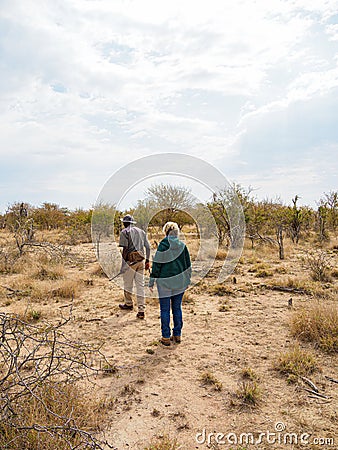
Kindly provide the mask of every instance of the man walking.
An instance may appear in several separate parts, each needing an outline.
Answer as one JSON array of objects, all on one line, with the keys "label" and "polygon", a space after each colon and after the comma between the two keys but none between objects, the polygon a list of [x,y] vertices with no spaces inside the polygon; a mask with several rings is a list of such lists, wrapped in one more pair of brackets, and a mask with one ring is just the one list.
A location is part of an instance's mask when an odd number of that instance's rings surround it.
[{"label": "man walking", "polygon": [[[119,246],[123,248],[122,255],[122,270],[124,285],[124,304],[120,304],[119,307],[124,310],[133,310],[133,302],[132,298],[133,284],[135,281],[138,310],[136,318],[144,319],[145,315],[144,273],[144,269],[149,270],[150,246],[145,232],[133,224],[137,223],[131,215],[126,215],[122,220],[125,228],[121,231],[119,241]],[[146,251],[146,255],[144,255],[144,247]]]}]

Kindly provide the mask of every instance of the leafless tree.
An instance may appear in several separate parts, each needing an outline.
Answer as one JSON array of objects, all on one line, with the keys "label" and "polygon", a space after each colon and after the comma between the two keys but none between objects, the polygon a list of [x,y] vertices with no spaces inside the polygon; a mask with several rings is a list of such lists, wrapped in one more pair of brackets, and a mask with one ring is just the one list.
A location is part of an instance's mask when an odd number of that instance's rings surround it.
[{"label": "leafless tree", "polygon": [[195,204],[195,200],[189,188],[182,186],[161,183],[149,187],[145,193],[147,204],[152,206],[157,212],[160,212],[161,222],[165,222],[171,220],[176,220],[181,229],[183,224],[181,222],[179,213],[182,211],[188,212]]}]

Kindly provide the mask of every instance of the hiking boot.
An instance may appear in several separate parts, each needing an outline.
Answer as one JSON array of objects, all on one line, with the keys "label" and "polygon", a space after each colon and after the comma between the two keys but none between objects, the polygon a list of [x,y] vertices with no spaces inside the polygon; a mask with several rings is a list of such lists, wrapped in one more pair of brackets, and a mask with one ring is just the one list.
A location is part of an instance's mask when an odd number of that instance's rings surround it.
[{"label": "hiking boot", "polygon": [[160,340],[160,344],[161,343],[165,346],[169,346],[171,345],[170,338],[166,338],[162,337]]},{"label": "hiking boot", "polygon": [[119,304],[119,308],[123,310],[133,310],[133,305],[121,304]]},{"label": "hiking boot", "polygon": [[181,336],[171,336],[170,339],[174,343],[178,344],[181,343]]},{"label": "hiking boot", "polygon": [[144,319],[145,317],[145,313],[143,311],[139,311],[136,316],[138,319]]}]

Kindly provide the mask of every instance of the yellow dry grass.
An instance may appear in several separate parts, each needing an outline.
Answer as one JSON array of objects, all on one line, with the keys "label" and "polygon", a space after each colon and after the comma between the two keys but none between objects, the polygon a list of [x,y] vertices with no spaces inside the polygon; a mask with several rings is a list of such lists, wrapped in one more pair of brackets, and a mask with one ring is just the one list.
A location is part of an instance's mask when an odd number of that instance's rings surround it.
[{"label": "yellow dry grass", "polygon": [[290,325],[292,334],[296,337],[304,341],[308,341],[313,343],[320,348],[328,352],[338,352],[338,309],[336,304],[331,305],[318,302],[312,302],[305,307],[294,312],[292,316]]},{"label": "yellow dry grass", "polygon": [[290,350],[285,351],[278,356],[274,363],[274,368],[281,373],[285,375],[293,376],[298,377],[308,375],[319,369],[316,358],[312,352],[302,349],[297,343],[289,349]]},{"label": "yellow dry grass", "polygon": [[[104,415],[104,411],[99,410],[98,406],[93,398],[86,395],[79,387],[72,384],[61,384],[46,381],[38,387],[32,396],[19,397],[16,403],[16,415],[12,420],[15,426],[10,426],[9,422],[4,419],[0,425],[0,447],[15,450],[34,450],[38,449],[51,450],[65,450],[70,448],[68,444],[59,436],[63,434],[71,442],[74,447],[81,443],[80,437],[76,432],[70,433],[62,432],[58,434],[54,431],[53,433],[53,427],[59,427],[64,426],[64,418],[70,417],[69,426],[74,427],[74,425],[86,431],[94,431],[99,429]],[[33,429],[27,430],[20,430],[20,427],[31,428],[37,425],[47,427],[51,427],[51,432],[39,432]],[[4,445],[11,441],[10,448]],[[48,407],[54,414],[50,413],[47,409]]]}]

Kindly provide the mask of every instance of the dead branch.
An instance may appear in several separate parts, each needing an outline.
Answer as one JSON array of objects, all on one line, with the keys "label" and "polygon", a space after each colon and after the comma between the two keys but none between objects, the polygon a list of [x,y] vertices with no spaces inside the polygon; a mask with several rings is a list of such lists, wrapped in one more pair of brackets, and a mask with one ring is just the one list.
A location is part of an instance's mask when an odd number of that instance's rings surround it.
[{"label": "dead branch", "polygon": [[326,379],[332,382],[337,383],[338,383],[338,380],[335,379],[328,376],[325,376]]},{"label": "dead branch", "polygon": [[11,293],[7,295],[13,295],[26,294],[27,292],[26,290],[22,290],[14,289],[4,285],[0,285],[3,288],[9,291]]},{"label": "dead branch", "polygon": [[[70,416],[62,416],[57,413],[53,403],[47,402],[41,397],[39,389],[47,383],[50,388],[58,391],[63,387],[84,379],[89,379],[91,374],[97,374],[100,370],[92,365],[95,357],[106,360],[100,349],[84,343],[70,340],[62,331],[62,327],[71,320],[71,316],[64,318],[56,325],[48,323],[32,324],[25,321],[16,316],[5,313],[0,313],[0,418],[2,425],[12,428],[18,437],[29,431],[34,431],[38,433],[48,433],[53,437],[63,439],[71,449],[80,448],[94,449],[113,448],[106,442],[101,442],[91,433],[78,427],[75,420]],[[31,400],[33,398],[54,420],[56,425],[42,424],[25,424],[24,420],[20,415],[22,408],[22,403]],[[75,447],[73,443],[76,436],[77,442]],[[10,443],[6,442],[6,448]]]},{"label": "dead branch", "polygon": [[312,381],[305,377],[301,377],[302,380],[314,390],[314,391],[319,392],[319,389],[317,387]]},{"label": "dead branch", "polygon": [[311,293],[308,291],[303,289],[291,287],[275,285],[270,285],[262,284],[261,286],[265,288],[270,290],[274,290],[283,292],[294,293],[304,295],[308,295]]},{"label": "dead branch", "polygon": [[306,388],[302,388],[306,391],[315,396],[325,399],[329,399],[329,397],[324,395],[325,394],[322,394],[313,390]]}]

